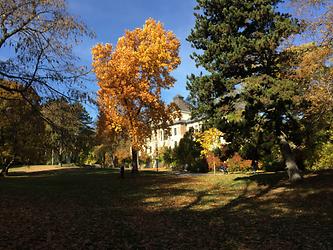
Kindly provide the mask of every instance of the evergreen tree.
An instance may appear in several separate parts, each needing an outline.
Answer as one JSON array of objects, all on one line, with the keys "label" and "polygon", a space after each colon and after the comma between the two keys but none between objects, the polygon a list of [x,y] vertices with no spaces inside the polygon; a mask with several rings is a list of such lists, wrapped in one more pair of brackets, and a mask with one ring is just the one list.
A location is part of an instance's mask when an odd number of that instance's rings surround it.
[{"label": "evergreen tree", "polygon": [[[226,133],[227,141],[234,142],[237,137],[248,137],[249,141],[260,143],[263,131],[272,135],[272,140],[279,143],[288,171],[291,181],[301,178],[288,141],[294,136],[291,132],[298,126],[297,117],[300,117],[293,101],[293,96],[298,95],[296,83],[283,77],[282,70],[284,52],[281,48],[282,42],[291,35],[298,33],[301,29],[299,22],[288,14],[277,12],[277,5],[282,1],[278,0],[246,0],[242,1],[230,0],[197,0],[198,4],[196,8],[196,21],[195,26],[188,38],[194,48],[198,49],[199,53],[193,53],[192,57],[198,66],[202,66],[207,72],[206,76],[201,73],[198,77],[194,75],[189,76],[188,88],[190,92],[190,98],[196,109],[194,115],[204,115],[211,118],[207,121]],[[257,160],[260,154],[256,152],[251,155],[253,160]]]},{"label": "evergreen tree", "polygon": [[200,143],[196,141],[194,137],[194,133],[193,129],[190,129],[189,131],[184,134],[183,138],[179,141],[179,145],[178,146],[174,148],[174,150],[176,161],[178,165],[182,166],[182,168],[191,172],[208,172],[208,165],[206,159],[202,157],[200,153],[202,150]]},{"label": "evergreen tree", "polygon": [[48,135],[46,142],[47,147],[51,152],[51,162],[54,163],[54,156],[57,156],[59,164],[62,164],[65,160],[68,162],[82,163],[84,157],[88,156],[90,150],[94,145],[93,137],[96,135],[91,126],[92,121],[88,113],[80,103],[70,103],[64,97],[59,99],[51,100],[44,104],[42,111],[43,117],[49,121],[46,125],[46,132]]}]

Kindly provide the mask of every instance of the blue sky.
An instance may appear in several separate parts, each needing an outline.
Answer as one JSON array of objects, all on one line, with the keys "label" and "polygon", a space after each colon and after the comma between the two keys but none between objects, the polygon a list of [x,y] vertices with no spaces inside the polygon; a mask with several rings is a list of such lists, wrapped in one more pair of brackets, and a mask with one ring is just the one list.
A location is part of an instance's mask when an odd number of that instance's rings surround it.
[{"label": "blue sky", "polygon": [[[194,61],[190,58],[190,54],[194,51],[186,40],[195,23],[194,8],[196,4],[196,0],[94,0],[68,0],[68,5],[70,13],[82,20],[90,29],[96,33],[96,39],[83,38],[83,43],[75,47],[74,51],[81,59],[81,63],[90,66],[91,64],[91,48],[98,43],[110,43],[116,45],[118,38],[124,35],[125,30],[132,30],[138,27],[142,27],[145,21],[151,17],[158,21],[162,22],[167,30],[173,31],[181,42],[180,55],[182,61],[179,67],[172,73],[176,80],[175,86],[171,89],[162,92],[162,97],[168,104],[176,94],[182,94],[185,98],[188,94],[186,87],[187,75],[192,73],[197,74],[201,71],[195,67]],[[320,8],[311,13],[297,13],[293,12],[289,1],[280,5],[278,9],[282,12],[291,12],[297,17],[304,16],[313,17],[320,13]],[[88,104],[87,109],[94,119],[97,115],[97,109]],[[87,89],[96,92],[98,88],[97,83],[87,83]],[[305,41],[299,35],[293,42],[300,43]]]},{"label": "blue sky", "polygon": [[[172,30],[181,42],[180,55],[182,61],[179,67],[172,73],[176,80],[175,86],[171,89],[167,90],[162,93],[162,97],[168,104],[176,94],[180,94],[186,97],[188,93],[186,90],[186,75],[199,72],[194,63],[189,57],[193,50],[186,39],[190,31],[194,26],[195,19],[193,14],[196,0],[120,0],[98,0],[94,1],[90,0],[68,0],[70,13],[77,17],[87,24],[90,29],[96,33],[96,38],[92,39],[84,38],[83,43],[78,46],[74,49],[75,54],[81,58],[83,64],[87,65],[91,65],[91,48],[97,43],[111,43],[115,45],[119,37],[123,36],[126,29],[132,30],[138,27],[142,27],[146,19],[150,17],[162,22],[167,30]],[[86,86],[93,91],[97,91],[98,87],[96,83]],[[87,109],[94,118],[97,111],[88,106]]]}]

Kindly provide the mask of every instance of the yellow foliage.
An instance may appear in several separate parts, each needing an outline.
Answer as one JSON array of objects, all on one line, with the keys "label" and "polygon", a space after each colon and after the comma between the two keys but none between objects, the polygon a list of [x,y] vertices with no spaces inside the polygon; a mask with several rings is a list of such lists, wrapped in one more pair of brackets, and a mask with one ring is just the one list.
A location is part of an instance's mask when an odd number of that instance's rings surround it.
[{"label": "yellow foliage", "polygon": [[196,141],[199,142],[203,149],[202,148],[201,154],[207,157],[208,157],[210,153],[214,151],[214,149],[218,148],[222,148],[223,146],[227,144],[227,143],[223,138],[223,133],[216,128],[211,128],[202,132],[196,132],[195,135]]},{"label": "yellow foliage", "polygon": [[295,46],[288,49],[293,55],[290,60],[291,68],[292,68],[290,76],[298,82],[300,88],[304,89],[304,95],[297,98],[303,98],[311,104],[307,109],[305,113],[314,115],[313,114],[321,116],[324,113],[331,112],[333,105],[333,71],[332,62],[333,48],[330,46],[319,46],[314,43],[309,43],[298,46]]},{"label": "yellow foliage", "polygon": [[313,43],[298,46],[293,49],[297,52],[298,57],[295,62],[299,62],[297,66],[298,66],[296,70],[296,75],[301,78],[307,78],[311,80],[315,80],[318,76],[318,73],[322,70],[329,58],[331,58],[333,51],[331,47],[327,46],[317,46]]},{"label": "yellow foliage", "polygon": [[101,112],[104,113],[109,125],[106,129],[116,132],[125,131],[130,135],[132,146],[138,149],[143,145],[144,139],[151,135],[153,130],[159,128],[167,128],[170,124],[178,115],[174,105],[166,105],[161,99],[161,89],[167,89],[174,85],[175,80],[170,74],[180,63],[180,59],[178,55],[180,43],[173,33],[169,31],[165,31],[162,24],[150,18],[146,22],[143,28],[138,28],[132,31],[126,31],[125,35],[118,40],[117,46],[113,49],[112,45],[108,44],[98,44],[92,49],[93,61],[93,68],[98,80],[98,84],[100,88],[98,92],[98,102]]}]

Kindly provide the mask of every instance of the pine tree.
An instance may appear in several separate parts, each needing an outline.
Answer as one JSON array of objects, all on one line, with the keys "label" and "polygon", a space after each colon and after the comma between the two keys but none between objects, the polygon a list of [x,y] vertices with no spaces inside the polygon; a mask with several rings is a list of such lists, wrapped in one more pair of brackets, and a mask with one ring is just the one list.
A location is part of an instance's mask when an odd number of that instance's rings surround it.
[{"label": "pine tree", "polygon": [[[286,163],[290,179],[295,180],[301,178],[289,144],[290,131],[298,125],[294,121],[298,114],[294,113],[293,97],[298,94],[296,83],[289,79],[285,79],[281,73],[283,62],[282,42],[291,35],[298,33],[301,29],[299,22],[288,14],[278,12],[277,7],[281,0],[247,0],[243,1],[231,0],[197,0],[198,4],[196,8],[196,23],[188,39],[199,52],[193,53],[192,57],[198,66],[202,66],[208,74],[196,76],[192,74],[189,78],[188,88],[190,92],[190,99],[197,108],[195,115],[205,115],[210,118],[209,122],[217,126],[226,133],[228,142],[233,140],[227,136],[255,136],[258,143],[262,130],[270,132],[279,144]],[[260,154],[256,153],[256,158]],[[255,127],[259,125],[259,129]]]}]

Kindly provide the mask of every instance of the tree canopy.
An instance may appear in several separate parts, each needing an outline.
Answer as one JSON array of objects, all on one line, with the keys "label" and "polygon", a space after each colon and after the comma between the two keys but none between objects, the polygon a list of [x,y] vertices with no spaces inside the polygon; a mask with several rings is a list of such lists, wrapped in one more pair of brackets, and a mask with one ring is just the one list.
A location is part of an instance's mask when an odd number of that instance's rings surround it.
[{"label": "tree canopy", "polygon": [[[213,117],[209,119],[212,124],[219,127],[228,134],[237,135],[237,126],[242,137],[249,138],[255,124],[259,124],[261,128],[271,133],[275,141],[279,143],[290,174],[290,179],[299,179],[300,175],[288,142],[292,132],[299,125],[296,121],[300,114],[295,107],[297,103],[293,102],[295,96],[299,94],[297,83],[285,77],[281,74],[284,64],[284,52],[279,48],[289,36],[299,33],[302,27],[299,22],[288,14],[280,13],[277,9],[277,5],[282,1],[204,1],[198,0],[195,26],[188,38],[193,47],[201,51],[203,53],[194,53],[193,57],[197,64],[205,68],[209,72],[205,75],[190,75],[188,87],[193,104],[198,108],[197,113]],[[238,119],[230,119],[230,117],[236,118],[238,113]],[[254,133],[256,137],[261,133]]]},{"label": "tree canopy", "polygon": [[[30,88],[26,90],[26,98],[28,98],[29,102],[33,103],[33,107],[26,102],[19,93],[12,93],[0,88],[0,165],[2,168],[1,174],[3,175],[7,174],[8,170],[12,164],[23,163],[40,162],[43,158],[43,139],[45,126],[39,115],[41,105],[39,96]],[[24,87],[17,83],[7,81],[2,83],[7,87],[19,89]]]},{"label": "tree canopy", "polygon": [[93,66],[98,82],[100,89],[98,92],[98,102],[100,109],[104,114],[106,121],[104,129],[117,133],[124,131],[128,134],[131,141],[132,148],[136,151],[143,145],[145,141],[152,133],[156,129],[167,129],[177,114],[175,105],[166,105],[161,98],[161,89],[171,88],[176,80],[169,74],[181,63],[178,54],[180,44],[178,40],[171,31],[166,31],[161,23],[149,18],[142,28],[138,28],[132,31],[126,31],[125,35],[118,40],[117,46],[113,49],[111,44],[98,44],[92,49],[93,59]]},{"label": "tree canopy", "polygon": [[[42,96],[52,96],[53,98],[66,95],[67,96],[71,95],[70,88],[73,84],[78,82],[79,77],[84,74],[86,70],[76,65],[77,59],[72,52],[73,46],[78,43],[83,35],[93,35],[84,24],[68,13],[66,4],[64,0],[11,0],[9,1],[1,1],[0,6],[0,51],[5,57],[0,59],[0,88],[24,94],[27,89],[32,88]],[[17,82],[24,87],[17,88],[8,86],[4,84],[4,80],[8,80]]]}]

